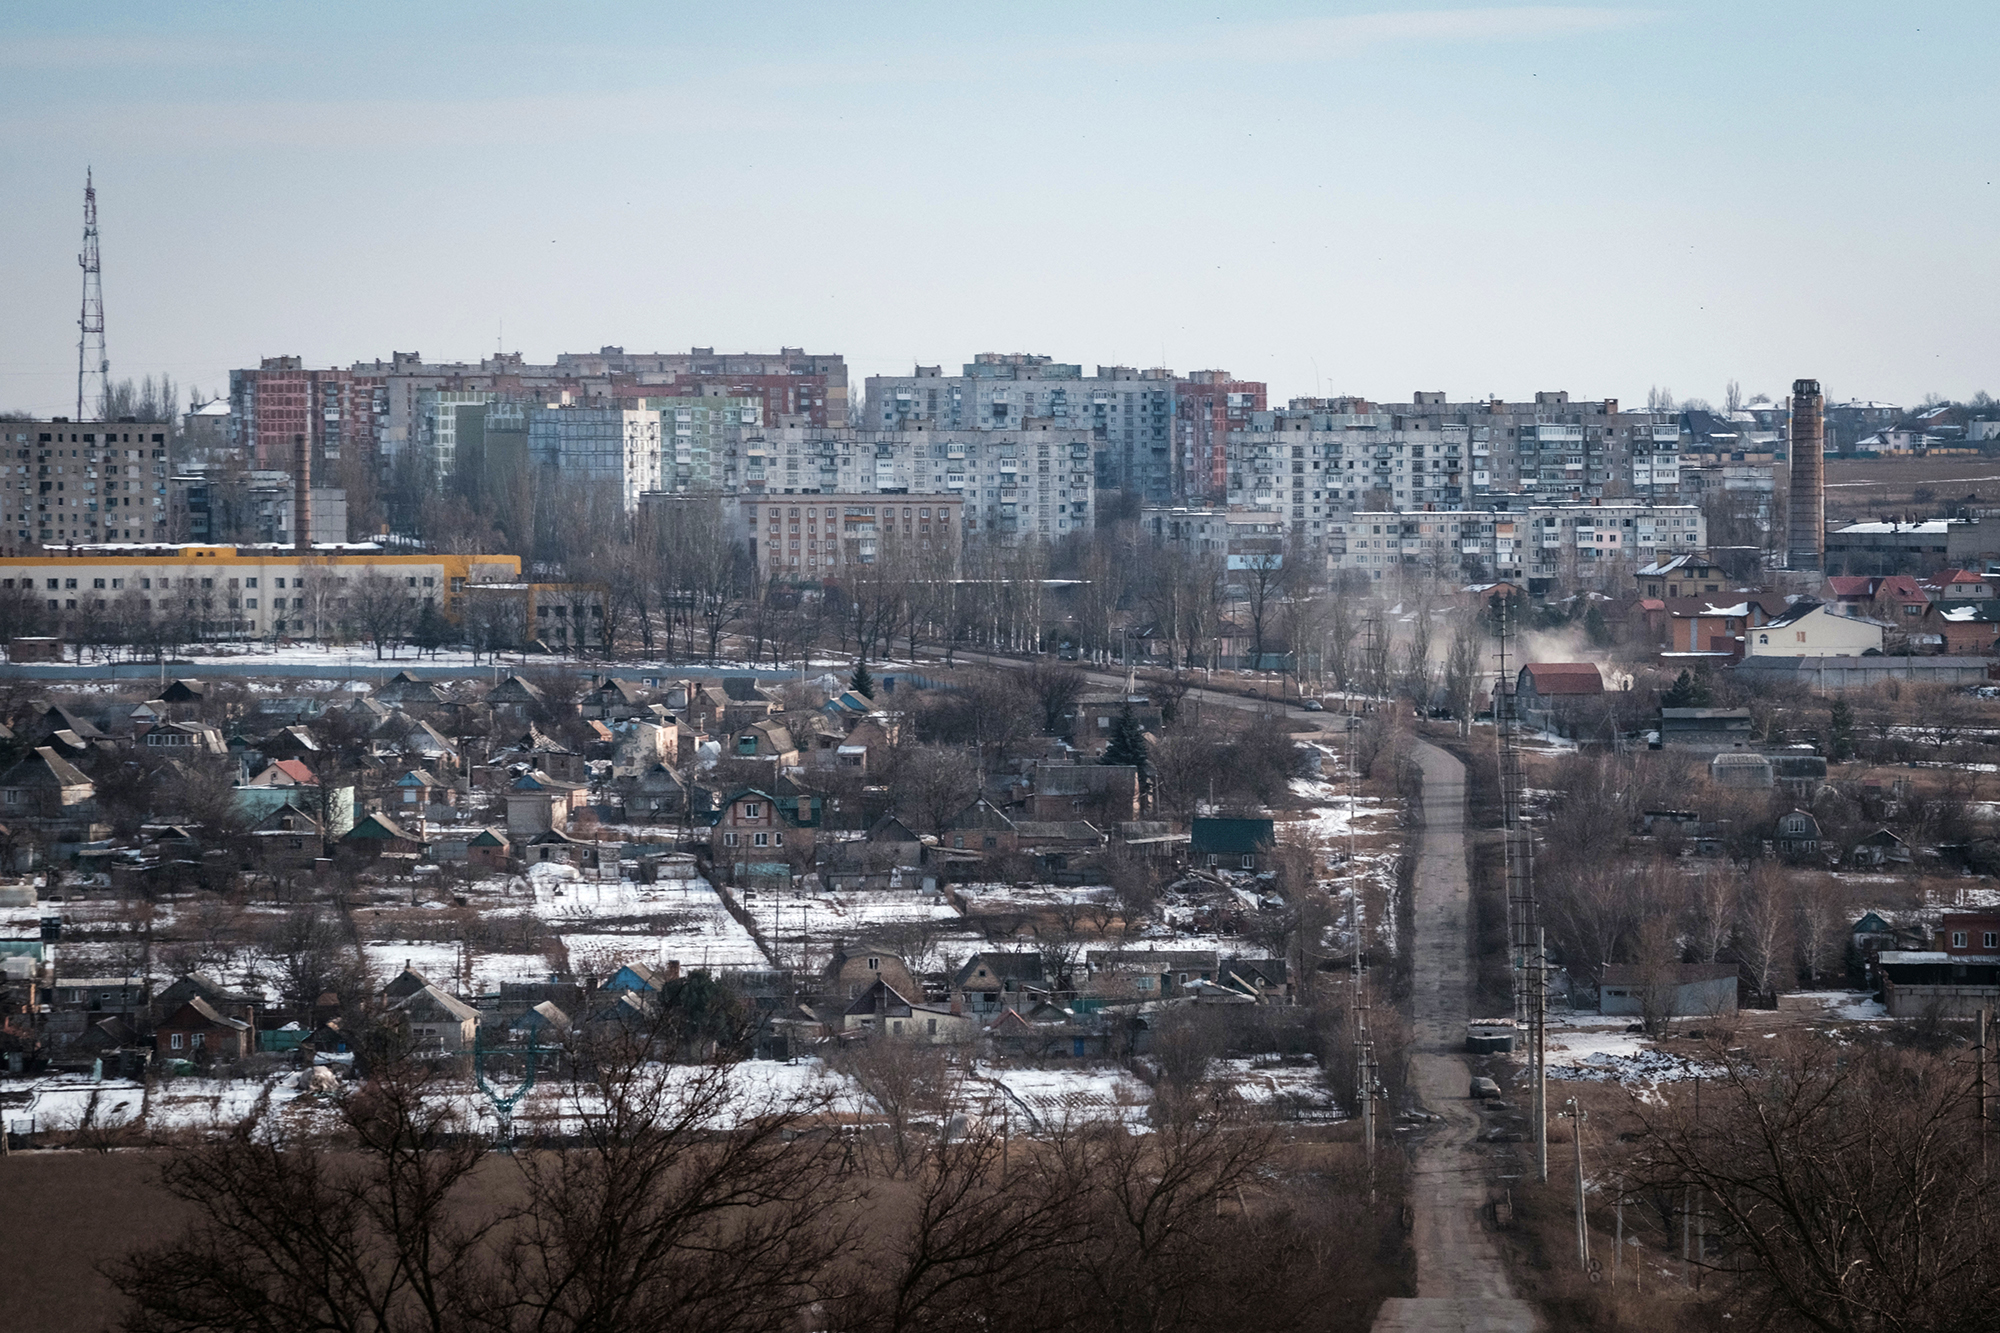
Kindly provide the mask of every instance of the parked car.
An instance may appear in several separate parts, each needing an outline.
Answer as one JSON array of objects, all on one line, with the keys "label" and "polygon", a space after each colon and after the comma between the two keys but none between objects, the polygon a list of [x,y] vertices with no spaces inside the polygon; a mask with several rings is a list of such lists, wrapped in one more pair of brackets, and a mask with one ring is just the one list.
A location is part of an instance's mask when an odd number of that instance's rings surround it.
[{"label": "parked car", "polygon": [[1302,702],[1301,707],[1304,711],[1320,712],[1324,712],[1324,706],[1318,699],[1307,699]]}]

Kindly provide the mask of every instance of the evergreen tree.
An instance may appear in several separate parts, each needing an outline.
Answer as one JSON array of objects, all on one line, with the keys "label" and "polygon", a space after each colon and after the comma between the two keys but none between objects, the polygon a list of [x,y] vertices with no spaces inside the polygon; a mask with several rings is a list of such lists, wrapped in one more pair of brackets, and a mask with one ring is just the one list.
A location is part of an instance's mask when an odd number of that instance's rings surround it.
[{"label": "evergreen tree", "polygon": [[1608,647],[1612,641],[1611,632],[1597,603],[1593,601],[1589,606],[1584,618],[1584,629],[1592,645],[1599,648]]},{"label": "evergreen tree", "polygon": [[849,681],[849,689],[855,693],[872,700],[874,696],[874,682],[864,662],[859,662],[856,667]]},{"label": "evergreen tree", "polygon": [[1128,700],[1122,706],[1112,728],[1110,741],[1100,763],[1107,765],[1127,765],[1135,767],[1143,777],[1149,767],[1149,755],[1144,735]]},{"label": "evergreen tree", "polygon": [[1683,669],[1673,686],[1663,693],[1661,699],[1661,708],[1688,708],[1709,707],[1712,701],[1712,695],[1705,678],[1693,675],[1689,669]]},{"label": "evergreen tree", "polygon": [[1845,699],[1836,699],[1831,708],[1830,725],[1830,758],[1837,762],[1852,758],[1855,752],[1855,731],[1852,711]]},{"label": "evergreen tree", "polygon": [[450,638],[451,627],[438,611],[434,602],[427,599],[422,605],[418,618],[410,633],[410,640],[420,653],[427,651],[435,655]]}]

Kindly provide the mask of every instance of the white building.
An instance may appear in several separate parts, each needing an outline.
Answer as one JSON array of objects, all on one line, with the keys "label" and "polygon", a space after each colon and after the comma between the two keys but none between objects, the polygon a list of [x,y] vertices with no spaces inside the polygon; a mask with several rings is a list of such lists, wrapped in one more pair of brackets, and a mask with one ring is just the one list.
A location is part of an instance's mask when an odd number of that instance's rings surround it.
[{"label": "white building", "polygon": [[1794,604],[1784,615],[1746,633],[1746,655],[1756,657],[1859,657],[1871,649],[1878,653],[1883,649],[1886,626],[1881,622],[1861,617],[1839,615],[1834,609],[1813,600]]},{"label": "white building", "polygon": [[1521,509],[1416,510],[1356,512],[1328,532],[1330,566],[1360,570],[1379,580],[1387,573],[1427,571],[1452,577],[1468,576],[1507,579],[1558,579],[1583,581],[1706,547],[1705,523],[1699,508],[1689,505],[1607,500],[1584,505],[1530,505]]}]

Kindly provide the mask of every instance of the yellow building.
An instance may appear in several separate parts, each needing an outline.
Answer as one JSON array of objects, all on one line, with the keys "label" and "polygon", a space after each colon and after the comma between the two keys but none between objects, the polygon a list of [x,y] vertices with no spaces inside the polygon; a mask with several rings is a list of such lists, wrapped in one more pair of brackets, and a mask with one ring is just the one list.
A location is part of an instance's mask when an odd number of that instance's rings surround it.
[{"label": "yellow building", "polygon": [[95,612],[124,619],[153,618],[195,623],[204,635],[323,635],[357,626],[364,597],[382,595],[398,585],[411,602],[436,601],[443,612],[456,617],[467,586],[519,580],[520,560],[510,555],[389,553],[372,544],[324,543],[303,554],[289,544],[229,546],[116,544],[72,547],[31,556],[0,558],[0,589],[23,592],[50,613],[67,618]]}]

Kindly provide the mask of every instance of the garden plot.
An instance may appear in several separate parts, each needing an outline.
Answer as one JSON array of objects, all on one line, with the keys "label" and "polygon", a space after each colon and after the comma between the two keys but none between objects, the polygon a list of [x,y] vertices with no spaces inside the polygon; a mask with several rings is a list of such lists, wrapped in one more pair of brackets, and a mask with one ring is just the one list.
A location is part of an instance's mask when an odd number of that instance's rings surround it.
[{"label": "garden plot", "polygon": [[1229,1058],[1217,1061],[1211,1070],[1212,1076],[1228,1086],[1237,1097],[1262,1114],[1283,1120],[1327,1122],[1345,1119],[1346,1113],[1333,1098],[1317,1062],[1286,1063],[1274,1056]]},{"label": "garden plot", "polygon": [[[1032,1123],[1054,1124],[1113,1119],[1134,1127],[1145,1127],[1152,1096],[1151,1089],[1124,1069],[1110,1066],[1086,1066],[1037,1069],[1000,1067],[981,1063],[974,1068],[974,1079],[998,1092],[1014,1114],[1032,1114]],[[989,1109],[996,1115],[1003,1109],[998,1102]]]},{"label": "garden plot", "polygon": [[[1628,1017],[1579,1015],[1550,1021],[1547,1034],[1548,1075],[1551,1080],[1604,1082],[1645,1085],[1700,1076],[1705,1068],[1694,1060],[1658,1049],[1644,1034],[1626,1031],[1634,1022]],[[1524,1061],[1530,1052],[1518,1048],[1514,1053],[1516,1061]]]}]

